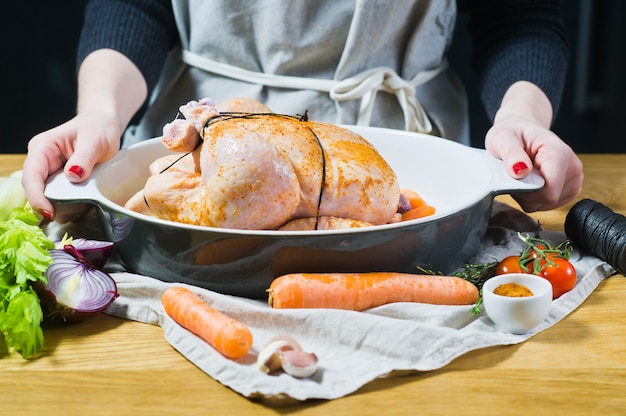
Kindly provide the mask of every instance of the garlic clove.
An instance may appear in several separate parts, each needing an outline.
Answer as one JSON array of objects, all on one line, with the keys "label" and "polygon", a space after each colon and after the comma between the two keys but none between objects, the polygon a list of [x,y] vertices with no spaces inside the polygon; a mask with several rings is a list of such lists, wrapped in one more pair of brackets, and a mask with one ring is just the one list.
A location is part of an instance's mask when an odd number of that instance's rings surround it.
[{"label": "garlic clove", "polygon": [[311,377],[317,370],[318,366],[317,364],[318,360],[316,354],[303,351],[301,345],[292,337],[285,334],[281,334],[272,338],[260,352],[257,358],[257,364],[259,369],[268,374],[281,369],[286,373],[294,377],[301,378]]},{"label": "garlic clove", "polygon": [[279,355],[283,370],[288,374],[294,377],[301,378],[306,378],[312,376],[317,371],[318,365],[318,357],[313,353],[306,352],[299,350],[284,350],[278,352],[277,355]]},{"label": "garlic clove", "polygon": [[265,358],[262,362],[257,361],[260,370],[267,374],[280,370],[282,367],[282,363],[281,359],[278,354],[274,353],[269,356],[270,357]]},{"label": "garlic clove", "polygon": [[261,350],[257,358],[257,365],[260,370],[268,374],[274,371],[279,370],[282,366],[281,358],[278,354],[279,351],[286,350],[290,350],[294,348],[287,340],[281,339],[273,339]]}]

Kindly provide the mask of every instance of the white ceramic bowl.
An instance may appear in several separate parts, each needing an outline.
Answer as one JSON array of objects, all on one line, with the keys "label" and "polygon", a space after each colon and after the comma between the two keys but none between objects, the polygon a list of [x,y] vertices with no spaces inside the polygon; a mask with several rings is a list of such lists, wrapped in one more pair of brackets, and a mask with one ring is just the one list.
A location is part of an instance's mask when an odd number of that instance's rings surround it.
[{"label": "white ceramic bowl", "polygon": [[[496,326],[502,330],[516,334],[521,334],[531,331],[544,321],[550,311],[552,302],[552,287],[549,281],[541,277],[529,274],[514,273],[495,276],[485,282],[483,286],[483,302],[486,313]],[[532,296],[520,297],[503,296],[495,294],[494,290],[499,286],[507,283],[515,283],[527,287],[533,294]]]}]

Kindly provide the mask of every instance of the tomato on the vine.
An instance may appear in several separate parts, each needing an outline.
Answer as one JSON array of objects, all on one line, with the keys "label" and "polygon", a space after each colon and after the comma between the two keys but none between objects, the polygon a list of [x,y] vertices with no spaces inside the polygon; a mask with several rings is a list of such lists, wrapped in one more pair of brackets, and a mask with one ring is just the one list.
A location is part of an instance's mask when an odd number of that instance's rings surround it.
[{"label": "tomato on the vine", "polygon": [[527,273],[523,269],[520,264],[520,256],[513,255],[505,258],[498,264],[495,274],[498,275],[502,274],[519,273]]},{"label": "tomato on the vine", "polygon": [[496,275],[514,273],[528,273],[540,276],[551,282],[553,289],[553,300],[574,288],[576,281],[576,272],[574,267],[568,259],[569,255],[567,248],[563,249],[561,245],[554,248],[543,240],[531,239],[523,239],[528,245],[520,255],[514,255],[504,258],[498,265],[495,272]]},{"label": "tomato on the vine", "polygon": [[539,275],[545,278],[551,282],[553,289],[553,299],[555,299],[574,288],[576,281],[576,272],[574,267],[568,260],[561,258],[552,258],[551,260],[555,265],[547,263],[542,267]]},{"label": "tomato on the vine", "polygon": [[534,259],[541,258],[541,253],[546,249],[545,245],[541,244],[537,244],[539,245],[534,245],[529,252],[529,257]]}]

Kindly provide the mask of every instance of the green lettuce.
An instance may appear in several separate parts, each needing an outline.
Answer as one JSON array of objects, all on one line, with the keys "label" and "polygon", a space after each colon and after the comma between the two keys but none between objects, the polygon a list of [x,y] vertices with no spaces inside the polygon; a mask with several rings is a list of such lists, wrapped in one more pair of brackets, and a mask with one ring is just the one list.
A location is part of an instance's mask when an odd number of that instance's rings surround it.
[{"label": "green lettuce", "polygon": [[0,336],[4,338],[8,350],[18,352],[25,358],[31,358],[41,351],[44,341],[41,325],[43,318],[43,314],[39,299],[33,288],[37,282],[46,283],[45,273],[52,260],[48,250],[54,248],[54,244],[45,234],[39,226],[39,219],[27,203],[26,206],[13,208],[7,213],[0,217]]}]

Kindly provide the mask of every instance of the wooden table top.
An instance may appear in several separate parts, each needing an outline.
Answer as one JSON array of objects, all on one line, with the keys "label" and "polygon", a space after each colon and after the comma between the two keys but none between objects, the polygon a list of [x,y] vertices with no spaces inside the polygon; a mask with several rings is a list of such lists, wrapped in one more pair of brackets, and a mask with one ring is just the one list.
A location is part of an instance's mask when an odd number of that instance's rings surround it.
[{"label": "wooden table top", "polygon": [[[518,345],[492,347],[468,353],[439,370],[376,380],[350,396],[331,401],[292,402],[279,405],[247,399],[217,382],[190,363],[165,341],[161,328],[104,315],[74,326],[45,328],[46,345],[43,356],[33,361],[23,360],[19,355],[0,350],[0,411],[5,415],[35,414],[56,415],[156,415],[185,414],[274,415],[278,414],[329,415],[388,415],[417,413],[442,415],[579,414],[623,414],[626,410],[626,332],[622,326],[626,318],[626,277],[618,275],[606,279],[577,310],[551,328]],[[626,215],[626,155],[581,155],[585,168],[585,181],[582,195],[601,202]],[[532,215],[548,229],[561,230],[570,205],[557,210]],[[0,155],[0,176],[21,168],[23,155]],[[500,196],[499,200],[515,205],[508,196]]]}]

